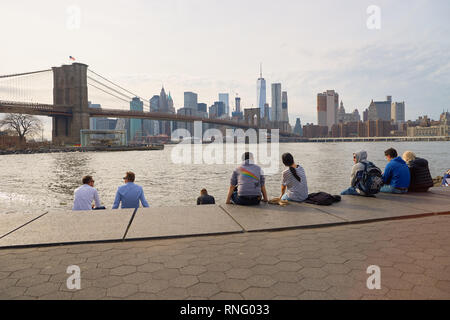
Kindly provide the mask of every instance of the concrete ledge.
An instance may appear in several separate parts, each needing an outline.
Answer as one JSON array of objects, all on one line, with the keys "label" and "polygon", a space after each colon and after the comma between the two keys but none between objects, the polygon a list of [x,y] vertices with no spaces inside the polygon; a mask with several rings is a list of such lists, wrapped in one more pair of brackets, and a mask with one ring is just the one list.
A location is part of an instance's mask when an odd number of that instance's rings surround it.
[{"label": "concrete ledge", "polygon": [[131,217],[134,210],[108,210],[104,211],[91,211],[79,212],[57,213],[49,213],[37,219],[4,237],[0,239],[0,247],[45,245],[56,244],[70,244],[84,242],[122,240]]},{"label": "concrete ledge", "polygon": [[45,215],[47,213],[33,214],[20,214],[14,213],[16,214],[0,214],[0,221],[1,219],[0,228],[0,239],[17,230],[39,218]]},{"label": "concrete ledge", "polygon": [[231,205],[222,205],[225,211],[247,231],[261,231],[285,229],[318,226],[332,225],[346,223],[345,220],[323,212],[317,209],[300,204],[293,203],[283,207],[274,205],[264,204],[253,207],[246,207]]},{"label": "concrete ledge", "polygon": [[450,188],[433,188],[427,193],[398,195],[388,194],[380,194],[375,198],[370,198],[355,196],[343,196],[342,201],[331,206],[315,206],[307,204],[292,203],[286,207],[264,204],[254,207],[245,207],[232,205],[183,207],[150,208],[137,210],[132,220],[134,209],[57,213],[27,215],[17,214],[0,214],[0,248],[23,246],[35,246],[129,240],[178,237],[260,231],[329,226],[348,223],[359,223],[428,215],[450,213]]},{"label": "concrete ledge", "polygon": [[218,206],[214,205],[206,205],[208,206],[185,207],[167,207],[163,208],[159,207],[151,208],[139,209],[135,216],[130,228],[125,238],[126,240],[135,239],[141,239],[203,235],[243,232],[243,229]]}]

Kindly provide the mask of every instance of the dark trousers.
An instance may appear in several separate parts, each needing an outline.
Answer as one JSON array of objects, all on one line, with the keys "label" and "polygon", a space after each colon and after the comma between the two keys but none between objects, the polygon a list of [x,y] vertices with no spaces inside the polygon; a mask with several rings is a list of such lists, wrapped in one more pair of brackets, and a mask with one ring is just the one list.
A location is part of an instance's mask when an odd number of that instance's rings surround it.
[{"label": "dark trousers", "polygon": [[261,196],[239,196],[236,190],[232,195],[231,199],[233,203],[237,205],[248,206],[252,206],[259,205],[261,200]]}]

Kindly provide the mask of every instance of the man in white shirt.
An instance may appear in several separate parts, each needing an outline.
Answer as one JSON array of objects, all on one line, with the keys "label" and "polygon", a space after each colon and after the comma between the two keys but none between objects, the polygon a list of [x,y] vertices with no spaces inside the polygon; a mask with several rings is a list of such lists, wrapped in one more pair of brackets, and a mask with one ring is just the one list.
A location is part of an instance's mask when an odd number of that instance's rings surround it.
[{"label": "man in white shirt", "polygon": [[[93,187],[95,182],[92,176],[85,176],[82,180],[83,185],[75,190],[74,194],[75,194],[74,204],[73,207],[73,211],[86,211],[96,209],[105,209],[101,205],[97,190]],[[95,207],[91,204],[95,201]]]}]

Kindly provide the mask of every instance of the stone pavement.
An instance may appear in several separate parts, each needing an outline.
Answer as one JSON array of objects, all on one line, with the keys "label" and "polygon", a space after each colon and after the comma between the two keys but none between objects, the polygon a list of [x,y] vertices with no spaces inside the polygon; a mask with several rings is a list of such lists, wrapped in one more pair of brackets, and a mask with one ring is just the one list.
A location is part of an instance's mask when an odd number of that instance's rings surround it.
[{"label": "stone pavement", "polygon": [[[0,249],[0,299],[231,299],[450,299],[450,214],[427,217],[309,229],[269,232],[247,233],[172,239],[72,245],[21,249]],[[69,276],[65,271],[69,265],[78,265],[81,269],[81,290],[67,290],[66,281]],[[369,265],[378,265],[381,269],[381,290],[369,290],[366,286],[368,275],[366,271]]]}]

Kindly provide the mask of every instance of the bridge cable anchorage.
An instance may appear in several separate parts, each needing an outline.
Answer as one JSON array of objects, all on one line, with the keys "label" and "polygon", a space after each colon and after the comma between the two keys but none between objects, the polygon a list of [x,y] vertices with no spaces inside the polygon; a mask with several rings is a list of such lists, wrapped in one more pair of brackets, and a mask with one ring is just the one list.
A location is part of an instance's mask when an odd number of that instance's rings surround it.
[{"label": "bridge cable anchorage", "polygon": [[87,70],[92,73],[106,81],[115,86],[140,99],[144,101],[149,101],[149,99],[147,99],[143,98],[136,94],[128,90],[113,82],[101,75],[90,69]]},{"label": "bridge cable anchorage", "polygon": [[17,74],[1,75],[0,74],[0,79],[6,78],[10,78],[15,77],[29,75],[34,74],[47,72],[51,72],[53,70],[51,69],[46,69],[48,70],[43,70],[31,72]]},{"label": "bridge cable anchorage", "polygon": [[89,85],[109,95],[114,97],[127,103],[129,103],[131,99],[129,100],[127,100],[114,94],[107,91],[93,84],[88,82],[88,86]]}]

